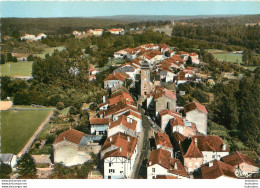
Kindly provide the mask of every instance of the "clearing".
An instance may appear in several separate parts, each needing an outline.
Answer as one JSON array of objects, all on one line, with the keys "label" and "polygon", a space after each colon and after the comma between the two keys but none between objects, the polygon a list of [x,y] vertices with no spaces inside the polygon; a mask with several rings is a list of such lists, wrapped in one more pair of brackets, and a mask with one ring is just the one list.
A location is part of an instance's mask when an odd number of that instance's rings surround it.
[{"label": "clearing", "polygon": [[62,46],[58,46],[60,47],[55,47],[45,48],[42,53],[37,54],[33,54],[34,56],[41,57],[39,58],[45,59],[45,55],[48,54],[51,56],[55,49],[59,50],[60,51],[61,51],[66,48]]},{"label": "clearing", "polygon": [[26,76],[31,77],[32,73],[32,65],[33,61],[20,61],[18,62],[9,62],[0,65],[1,76]]},{"label": "clearing", "polygon": [[50,112],[52,110],[42,110],[34,109],[36,110],[31,109],[21,110],[11,110],[13,109],[5,111],[1,111],[1,132],[0,130],[1,136],[1,152],[4,153],[11,153],[16,154],[21,151],[21,150],[34,133],[42,122],[43,122]]}]

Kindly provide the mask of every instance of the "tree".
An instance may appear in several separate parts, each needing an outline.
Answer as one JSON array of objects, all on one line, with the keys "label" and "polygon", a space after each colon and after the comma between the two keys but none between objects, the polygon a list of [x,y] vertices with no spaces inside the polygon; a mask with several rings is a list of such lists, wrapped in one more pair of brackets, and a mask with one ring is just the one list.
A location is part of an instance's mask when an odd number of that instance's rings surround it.
[{"label": "tree", "polygon": [[18,162],[18,173],[20,178],[29,179],[37,178],[37,174],[36,176],[37,171],[34,159],[32,157],[29,153],[25,153]]},{"label": "tree", "polygon": [[15,57],[13,57],[13,62],[18,62],[17,58]]},{"label": "tree", "polygon": [[62,110],[65,106],[63,102],[58,102],[56,106],[58,110]]},{"label": "tree", "polygon": [[34,59],[33,55],[30,54],[27,58],[28,61],[33,61]]},{"label": "tree", "polygon": [[13,57],[11,53],[9,53],[8,52],[6,61],[8,62],[12,62],[13,61]]},{"label": "tree", "polygon": [[1,163],[0,166],[0,179],[9,179],[10,178],[9,175],[10,174],[12,173],[12,169],[11,166],[3,163]]},{"label": "tree", "polygon": [[2,53],[1,55],[0,64],[5,64],[5,57]]},{"label": "tree", "polygon": [[192,60],[190,56],[189,56],[186,62],[186,65],[192,65]]}]

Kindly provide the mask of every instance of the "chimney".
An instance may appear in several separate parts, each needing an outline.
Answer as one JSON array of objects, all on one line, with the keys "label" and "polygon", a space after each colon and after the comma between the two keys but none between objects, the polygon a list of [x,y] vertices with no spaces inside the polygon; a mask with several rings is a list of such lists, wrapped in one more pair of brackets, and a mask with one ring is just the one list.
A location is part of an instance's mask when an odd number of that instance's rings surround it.
[{"label": "chimney", "polygon": [[63,137],[63,140],[66,140],[66,137]]},{"label": "chimney", "polygon": [[106,101],[106,97],[104,95],[103,97],[103,103],[107,102]]},{"label": "chimney", "polygon": [[212,167],[213,165],[213,161],[209,162],[209,167]]},{"label": "chimney", "polygon": [[161,161],[159,161],[159,164],[161,164]]},{"label": "chimney", "polygon": [[197,145],[197,138],[195,138],[194,140],[196,147]]},{"label": "chimney", "polygon": [[122,152],[122,148],[120,146],[119,151]]},{"label": "chimney", "polygon": [[150,160],[149,165],[152,165],[152,162]]},{"label": "chimney", "polygon": [[130,138],[131,137],[127,136],[127,141],[130,142]]},{"label": "chimney", "polygon": [[222,150],[225,151],[226,149],[226,144],[223,144]]},{"label": "chimney", "polygon": [[110,137],[109,139],[110,143],[112,141],[112,137]]},{"label": "chimney", "polygon": [[178,170],[178,166],[176,161],[174,164],[174,169],[177,170]]}]

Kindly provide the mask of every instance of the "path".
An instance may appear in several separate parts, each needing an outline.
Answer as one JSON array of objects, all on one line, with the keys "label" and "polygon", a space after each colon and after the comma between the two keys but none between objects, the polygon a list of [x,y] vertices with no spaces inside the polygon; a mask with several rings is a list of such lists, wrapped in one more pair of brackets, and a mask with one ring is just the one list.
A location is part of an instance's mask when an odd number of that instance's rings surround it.
[{"label": "path", "polygon": [[54,111],[53,109],[46,118],[41,124],[30,139],[29,140],[23,148],[17,155],[18,158],[22,156],[22,155],[26,153],[31,146],[35,140],[36,138],[42,130],[47,123],[48,123],[50,119],[53,114],[53,110]]}]

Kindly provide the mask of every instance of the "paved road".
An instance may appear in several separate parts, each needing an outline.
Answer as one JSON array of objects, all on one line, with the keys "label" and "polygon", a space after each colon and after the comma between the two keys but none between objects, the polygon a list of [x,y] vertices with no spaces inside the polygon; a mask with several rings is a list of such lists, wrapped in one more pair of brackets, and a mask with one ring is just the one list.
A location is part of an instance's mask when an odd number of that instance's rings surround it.
[{"label": "paved road", "polygon": [[28,150],[31,146],[38,135],[42,130],[47,123],[49,122],[50,118],[53,114],[53,109],[46,118],[41,124],[30,139],[23,148],[17,155],[17,157],[20,157],[21,156],[28,151]]},{"label": "paved road", "polygon": [[148,120],[146,115],[144,115],[145,110],[141,108],[139,104],[138,107],[138,108],[142,115],[142,119],[143,131],[139,138],[140,144],[139,146],[138,144],[139,153],[137,158],[132,176],[132,178],[145,178],[146,174],[146,159],[148,159],[151,150],[150,147],[150,143],[149,138],[151,138],[152,137],[154,133],[154,129],[152,128],[151,124]]}]

